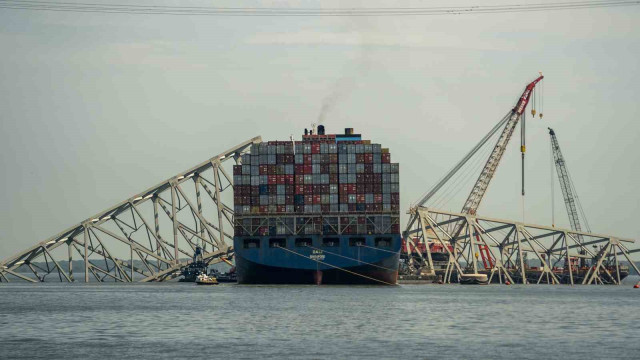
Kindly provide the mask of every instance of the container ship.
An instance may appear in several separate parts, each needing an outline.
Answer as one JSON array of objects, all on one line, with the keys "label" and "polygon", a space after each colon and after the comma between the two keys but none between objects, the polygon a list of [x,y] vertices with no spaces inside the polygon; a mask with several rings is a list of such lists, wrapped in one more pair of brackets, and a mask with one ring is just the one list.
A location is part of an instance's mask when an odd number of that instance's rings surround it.
[{"label": "container ship", "polygon": [[351,128],[345,129],[344,134],[325,134],[324,126],[318,126],[317,132],[305,130],[301,141],[270,141],[252,145],[249,155],[243,156],[241,165],[234,166],[234,248],[238,282],[244,284],[396,284],[401,240],[399,221],[399,164],[391,162],[390,150],[364,139]]}]

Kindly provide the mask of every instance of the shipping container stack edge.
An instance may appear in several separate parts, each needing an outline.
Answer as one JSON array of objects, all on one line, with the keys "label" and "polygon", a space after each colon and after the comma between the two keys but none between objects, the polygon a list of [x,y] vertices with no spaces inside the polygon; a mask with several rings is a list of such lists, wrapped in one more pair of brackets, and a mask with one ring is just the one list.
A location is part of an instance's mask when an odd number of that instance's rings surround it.
[{"label": "shipping container stack edge", "polygon": [[317,134],[305,130],[302,141],[271,141],[252,145],[250,153],[242,157],[242,165],[233,166],[235,227],[235,236],[319,234],[323,235],[399,233],[399,164],[391,162],[389,150],[363,139],[350,128],[345,129],[345,134],[325,134],[324,127],[319,127]]}]

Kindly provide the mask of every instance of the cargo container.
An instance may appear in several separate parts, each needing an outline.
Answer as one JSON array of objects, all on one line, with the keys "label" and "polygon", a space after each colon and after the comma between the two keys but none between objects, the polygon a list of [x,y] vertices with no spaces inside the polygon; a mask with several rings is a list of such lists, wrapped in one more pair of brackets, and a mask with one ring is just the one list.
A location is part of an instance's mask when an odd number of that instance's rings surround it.
[{"label": "cargo container", "polygon": [[233,167],[234,193],[234,245],[239,283],[396,284],[399,251],[401,246],[399,222],[399,164],[392,162],[388,149],[364,139],[349,128],[342,134],[325,134],[322,126],[316,134],[305,131],[301,141],[271,141],[252,145],[249,155],[242,156],[242,164]]}]

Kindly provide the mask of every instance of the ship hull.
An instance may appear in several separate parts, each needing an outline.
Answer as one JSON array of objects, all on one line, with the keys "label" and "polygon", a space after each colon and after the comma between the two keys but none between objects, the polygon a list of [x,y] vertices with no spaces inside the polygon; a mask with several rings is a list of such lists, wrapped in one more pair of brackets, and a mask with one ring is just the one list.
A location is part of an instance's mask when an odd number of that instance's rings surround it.
[{"label": "ship hull", "polygon": [[244,249],[244,237],[238,237],[234,239],[236,251],[236,268],[239,284],[354,284],[392,285],[397,283],[399,251],[400,235],[386,236],[393,239],[388,247],[376,247],[375,236],[362,236],[366,241],[362,246],[358,247],[350,245],[348,237],[341,237],[338,246],[332,247],[323,247],[321,237],[308,237],[312,242],[311,246],[303,247],[295,246],[295,238],[288,239],[283,247],[269,247],[269,237],[260,239],[260,248]]}]

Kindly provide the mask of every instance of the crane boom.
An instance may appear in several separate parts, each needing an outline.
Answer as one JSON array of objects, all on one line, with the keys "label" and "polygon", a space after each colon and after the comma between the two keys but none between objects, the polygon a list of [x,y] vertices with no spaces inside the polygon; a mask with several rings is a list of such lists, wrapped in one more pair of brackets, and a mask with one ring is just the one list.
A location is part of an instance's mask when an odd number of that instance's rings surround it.
[{"label": "crane boom", "polygon": [[[494,148],[480,174],[472,190],[465,203],[461,212],[464,213],[475,214],[485,194],[490,182],[493,177],[510,139],[529,101],[531,94],[537,83],[544,78],[541,74],[537,79],[527,85],[516,105],[512,110],[509,118]],[[523,144],[520,150],[524,153],[525,149]]]},{"label": "crane boom", "polygon": [[549,128],[549,132],[551,141],[551,145],[553,157],[563,196],[570,223],[571,229],[579,232],[583,230],[580,223],[578,210],[577,206],[579,201],[577,196],[574,192],[570,176],[555,133],[553,129]]},{"label": "crane boom", "polygon": [[[554,161],[564,200],[570,223],[571,230],[581,232],[582,229],[579,218],[578,207],[580,203],[572,182],[554,130],[548,127],[551,141],[551,147]],[[579,234],[576,234],[577,239],[580,244],[584,243],[583,236]],[[580,266],[583,267],[586,265],[585,258],[580,258]],[[585,255],[586,253],[582,248],[578,253]],[[590,233],[589,226],[585,219],[585,225]]]}]

